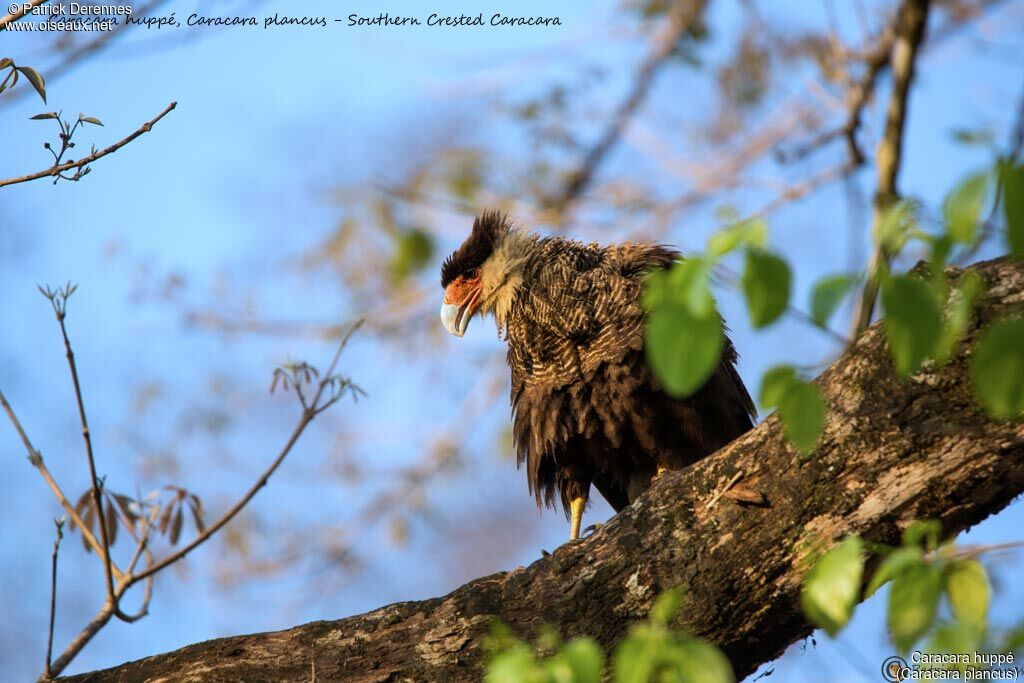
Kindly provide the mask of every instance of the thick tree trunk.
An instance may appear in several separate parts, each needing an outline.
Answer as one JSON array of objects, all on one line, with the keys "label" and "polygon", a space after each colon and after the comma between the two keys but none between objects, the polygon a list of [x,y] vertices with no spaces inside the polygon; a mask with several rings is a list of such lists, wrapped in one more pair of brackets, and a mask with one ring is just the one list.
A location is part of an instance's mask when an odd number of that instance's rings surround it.
[{"label": "thick tree trunk", "polygon": [[[79,681],[203,680],[306,681],[315,680],[382,681],[460,681],[481,679],[481,638],[495,617],[528,638],[543,624],[555,625],[563,635],[589,634],[608,647],[621,638],[630,624],[646,616],[654,597],[670,587],[684,586],[685,596],[678,624],[724,648],[740,678],[780,654],[786,646],[812,631],[799,608],[799,589],[811,555],[853,532],[886,544],[898,542],[901,529],[914,519],[938,518],[947,536],[955,534],[1003,508],[1024,489],[1024,424],[996,423],[985,417],[973,397],[966,363],[980,327],[974,327],[960,353],[946,367],[931,367],[909,379],[900,379],[892,369],[879,325],[874,326],[818,380],[829,407],[828,426],[816,452],[803,458],[787,444],[774,417],[728,447],[687,470],[665,474],[648,493],[583,542],[567,545],[527,567],[478,579],[441,598],[393,605],[339,621],[310,623],[287,631],[219,639],[69,680]],[[976,266],[990,288],[979,310],[979,326],[1006,314],[1024,312],[1024,264],[1001,260]],[[715,491],[742,469],[744,480],[766,496],[765,506],[742,506],[724,497],[708,508]]]}]

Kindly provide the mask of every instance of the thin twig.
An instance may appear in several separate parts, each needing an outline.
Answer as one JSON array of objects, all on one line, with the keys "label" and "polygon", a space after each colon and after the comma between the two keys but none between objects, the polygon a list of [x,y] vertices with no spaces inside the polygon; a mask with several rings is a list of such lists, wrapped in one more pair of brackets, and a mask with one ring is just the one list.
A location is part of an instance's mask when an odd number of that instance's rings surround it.
[{"label": "thin twig", "polygon": [[711,510],[724,494],[736,484],[744,475],[744,471],[741,469],[737,471],[725,485],[716,491],[711,499],[707,504],[706,509]]},{"label": "thin twig", "polygon": [[876,245],[858,307],[851,329],[850,338],[857,338],[871,322],[878,293],[882,269],[887,267],[892,255],[879,239],[879,227],[888,210],[899,198],[896,182],[900,166],[909,91],[913,79],[915,62],[919,47],[924,37],[930,0],[904,0],[898,11],[895,31],[896,35],[891,63],[893,86],[887,110],[885,129],[876,152],[878,180],[874,201],[872,232]]},{"label": "thin twig", "polygon": [[88,425],[75,358],[66,328],[64,310],[55,308],[57,317],[66,351],[66,356],[73,383],[75,396],[89,468],[93,502],[95,506],[102,544],[102,559],[104,563],[108,600],[114,600],[114,581],[111,562],[109,537],[103,503],[103,494],[96,470],[90,431]]},{"label": "thin twig", "polygon": [[[32,465],[36,467],[48,485],[74,525],[80,530],[86,542],[98,558],[102,558],[101,546],[99,542],[71,504],[46,466],[40,452],[34,448],[17,417],[2,391],[0,391],[0,401],[11,423],[13,424],[28,452],[28,457]],[[122,573],[116,564],[112,562],[111,568],[116,578],[120,580]]]},{"label": "thin twig", "polygon": [[[190,543],[159,561],[155,561],[148,547],[148,535],[153,519],[149,519],[143,531],[128,570],[119,580],[111,595],[89,624],[75,637],[51,668],[51,672],[45,673],[39,680],[48,680],[51,675],[59,675],[88,642],[115,616],[129,623],[140,619],[147,614],[152,592],[152,577],[161,570],[180,560],[207,540],[236,516],[268,481],[290,452],[308,425],[328,406],[340,399],[341,392],[336,391],[321,403],[328,386],[336,386],[333,375],[343,351],[353,334],[365,321],[359,320],[348,331],[341,341],[326,373],[317,385],[317,390],[313,400],[304,406],[298,423],[273,462],[241,499],[216,522],[205,530]],[[126,591],[140,581],[146,582],[142,604],[139,612],[133,615],[122,612],[117,604]],[[133,573],[141,553],[147,557],[147,567],[139,573]]]},{"label": "thin twig", "polygon": [[102,150],[97,151],[82,159],[54,166],[45,170],[15,178],[0,180],[0,187],[27,182],[47,177],[52,177],[73,169],[79,169],[117,151],[143,134],[149,132],[155,124],[176,107],[177,102],[171,102],[161,113],[151,120],[145,123],[130,135]]},{"label": "thin twig", "polygon": [[123,622],[130,623],[137,621],[148,614],[148,609],[152,596],[153,576],[146,577],[145,581],[143,598],[139,610],[134,614],[127,614],[120,609],[120,600],[130,586],[129,581],[140,558],[145,555],[148,567],[153,565],[154,559],[148,544],[151,530],[159,512],[159,506],[153,506],[149,516],[143,518],[143,529],[137,541],[136,549],[125,570],[128,579],[118,584],[117,591],[117,607],[114,615]]},{"label": "thin twig", "polygon": [[18,20],[27,14],[33,9],[46,3],[49,0],[30,0],[27,2],[19,3],[15,5],[18,9],[14,12],[8,14],[0,19],[0,31],[7,30],[6,26]]},{"label": "thin twig", "polygon": [[52,677],[51,667],[53,639],[55,622],[56,600],[57,569],[59,548],[63,535],[63,520],[55,520],[56,532],[52,556],[51,577],[51,588],[48,636],[45,663],[45,674],[47,678]]}]

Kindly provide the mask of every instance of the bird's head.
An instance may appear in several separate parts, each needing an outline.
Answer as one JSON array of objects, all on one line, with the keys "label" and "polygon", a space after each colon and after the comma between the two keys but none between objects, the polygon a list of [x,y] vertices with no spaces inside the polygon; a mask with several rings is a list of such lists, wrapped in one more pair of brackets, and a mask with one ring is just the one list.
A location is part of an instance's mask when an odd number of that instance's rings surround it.
[{"label": "bird's head", "polygon": [[474,221],[470,236],[443,263],[441,271],[441,284],[445,291],[441,312],[441,320],[446,329],[455,336],[463,336],[471,318],[478,312],[495,314],[501,327],[515,290],[521,278],[518,273],[521,260],[518,256],[519,231],[512,227],[506,215],[494,210],[481,213]]}]

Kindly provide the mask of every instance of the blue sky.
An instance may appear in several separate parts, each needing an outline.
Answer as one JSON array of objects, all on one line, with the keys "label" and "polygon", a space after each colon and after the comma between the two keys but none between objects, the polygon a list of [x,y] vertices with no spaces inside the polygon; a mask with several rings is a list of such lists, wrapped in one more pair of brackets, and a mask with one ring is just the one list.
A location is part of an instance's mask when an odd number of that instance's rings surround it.
[{"label": "blue sky", "polygon": [[[130,32],[122,44],[49,85],[49,104],[27,97],[0,109],[8,132],[0,143],[0,175],[11,176],[43,168],[49,122],[28,121],[30,115],[52,109],[91,114],[106,123],[81,139],[104,147],[175,101],[179,106],[149,133],[102,162],[80,183],[30,183],[0,190],[1,385],[67,490],[82,491],[86,481],[62,347],[36,283],[78,282],[70,319],[95,435],[111,484],[128,491],[149,478],[130,439],[132,428],[191,450],[177,476],[205,494],[210,505],[226,501],[256,476],[295,415],[288,400],[263,398],[270,367],[288,358],[325,359],[332,345],[319,339],[219,335],[187,324],[179,307],[138,293],[170,272],[184,276],[187,300],[199,306],[226,291],[247,293],[256,313],[274,318],[342,323],[359,313],[329,275],[301,272],[293,261],[320,243],[339,218],[329,192],[336,186],[393,178],[424,136],[488,137],[514,154],[523,137],[498,118],[488,99],[500,92],[526,92],[571,73],[569,59],[595,56],[628,28],[613,3],[463,3],[444,11],[560,15],[562,27],[477,29],[217,28]],[[388,543],[386,523],[356,534],[367,566],[352,578],[333,568],[330,594],[316,593],[299,574],[224,590],[208,578],[219,550],[205,547],[187,569],[160,576],[151,616],[135,625],[114,624],[80,655],[71,671],[107,666],[215,636],[281,628],[316,618],[338,618],[396,601],[438,595],[474,576],[531,562],[566,536],[561,514],[537,514],[510,459],[495,455],[493,436],[504,420],[501,410],[487,414],[472,443],[481,456],[472,473],[457,472],[431,489],[432,521],[414,521],[409,544]],[[953,143],[950,129],[988,124],[1003,142],[1022,83],[1020,61],[1007,58],[1022,27],[1021,7],[1012,3],[999,20],[928,51],[914,92],[901,188],[934,204],[957,179],[991,161],[989,152]],[[416,458],[408,444],[450,418],[478,360],[499,347],[490,323],[472,325],[466,340],[444,340],[443,367],[417,365],[411,349],[356,342],[342,365],[370,394],[357,405],[342,405],[345,426],[357,425],[374,439],[368,448],[383,471]],[[42,657],[52,517],[58,513],[50,494],[25,461],[12,429],[0,425],[0,474],[11,483],[0,531],[6,552],[1,567],[20,629],[0,631],[0,660],[20,677],[37,674]],[[772,217],[773,243],[795,264],[798,293],[821,275],[846,268],[849,248],[841,186]],[[369,494],[337,486],[324,476],[335,423],[314,428],[282,472],[254,502],[265,516],[280,507],[318,518],[349,519]],[[818,637],[818,647],[792,653],[776,666],[780,680],[865,680],[887,654],[878,599],[866,604],[837,644]],[[826,357],[830,341],[790,321],[755,336],[734,293],[720,293],[750,384],[775,362]],[[513,558],[491,550],[484,539],[471,567],[440,552],[446,535],[469,533],[472,510],[497,503],[527,540]],[[57,643],[67,642],[99,598],[82,587],[100,577],[72,537],[63,555]],[[194,396],[205,406],[241,413],[224,439],[174,438],[171,409]],[[712,106],[698,71],[665,74],[645,115],[655,117],[685,93],[697,118]],[[345,17],[352,11],[428,15],[417,3],[398,2],[369,11],[358,4],[264,2],[250,12],[261,17],[278,12]],[[1018,504],[972,531],[971,542],[1018,541],[1022,509]],[[4,33],[0,52],[28,65],[46,62],[38,36]],[[134,416],[134,387],[153,378],[166,386],[165,413]],[[771,3],[793,30],[826,21],[820,3]],[[1002,568],[997,617],[1007,620],[1024,597],[1024,584],[1009,565]],[[698,249],[715,224],[709,210],[675,236],[684,250]],[[607,64],[635,63],[641,43],[625,39],[603,55]],[[737,21],[736,4],[718,3],[711,24],[728,27]],[[607,173],[628,172],[634,154],[620,147],[611,157]],[[223,395],[211,388],[211,376],[226,375],[232,389]],[[994,36],[1007,50],[978,50],[978,38]],[[455,380],[423,392],[421,387],[439,372]],[[614,72],[603,87],[621,92],[625,71]],[[873,179],[867,170],[856,179],[867,194]],[[223,2],[222,14],[249,13]],[[584,237],[600,239],[593,227],[579,227]],[[172,4],[181,20],[193,9]],[[451,247],[463,229],[451,227]],[[859,670],[845,659],[867,660]]]}]

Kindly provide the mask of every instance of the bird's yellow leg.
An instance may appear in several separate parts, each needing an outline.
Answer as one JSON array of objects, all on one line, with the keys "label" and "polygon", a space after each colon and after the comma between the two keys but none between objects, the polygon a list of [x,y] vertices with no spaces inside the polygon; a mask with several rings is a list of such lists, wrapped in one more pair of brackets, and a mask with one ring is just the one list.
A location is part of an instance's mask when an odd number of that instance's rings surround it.
[{"label": "bird's yellow leg", "polygon": [[655,477],[660,476],[664,473],[668,471],[668,468],[665,467],[661,465],[658,465]]},{"label": "bird's yellow leg", "polygon": [[573,498],[570,504],[571,522],[570,541],[579,540],[581,522],[586,502],[586,498],[582,497]]}]

